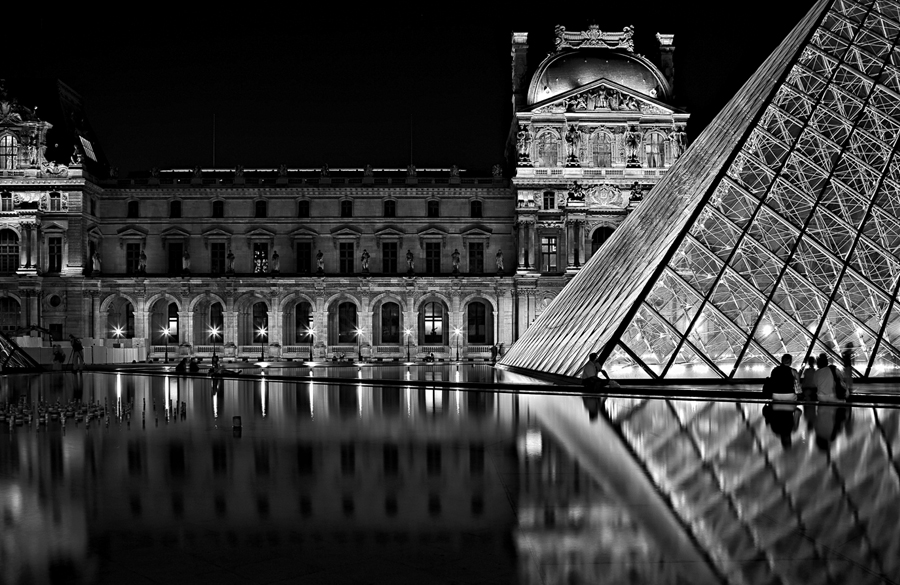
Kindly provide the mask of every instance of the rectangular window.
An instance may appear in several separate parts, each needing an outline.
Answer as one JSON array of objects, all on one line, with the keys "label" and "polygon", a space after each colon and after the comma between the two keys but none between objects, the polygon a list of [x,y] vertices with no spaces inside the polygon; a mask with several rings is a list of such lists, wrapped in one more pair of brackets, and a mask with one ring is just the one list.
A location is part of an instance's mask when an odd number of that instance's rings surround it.
[{"label": "rectangular window", "polygon": [[441,270],[441,242],[425,242],[425,272],[429,274],[438,274]]},{"label": "rectangular window", "polygon": [[127,218],[139,218],[139,201],[127,201]]},{"label": "rectangular window", "polygon": [[556,197],[554,191],[548,191],[543,193],[543,209],[547,210],[556,209]]},{"label": "rectangular window", "polygon": [[342,200],[340,203],[340,217],[345,218],[353,217],[353,200]]},{"label": "rectangular window", "polygon": [[384,242],[382,245],[382,272],[386,274],[393,274],[397,273],[398,250],[399,246],[398,242]]},{"label": "rectangular window", "polygon": [[341,242],[339,245],[339,272],[345,274],[350,274],[354,272],[354,259],[355,261],[354,247],[354,243]]},{"label": "rectangular window", "polygon": [[56,212],[61,211],[61,195],[58,193],[51,193],[49,198],[50,208],[50,212]]},{"label": "rectangular window", "polygon": [[140,260],[141,245],[138,243],[127,243],[125,251],[126,253],[126,274],[132,275],[137,273]]},{"label": "rectangular window", "polygon": [[312,242],[297,242],[297,272],[300,274],[312,274]]},{"label": "rectangular window", "polygon": [[298,200],[298,218],[310,218],[310,200]]},{"label": "rectangular window", "polygon": [[54,341],[59,340],[63,338],[63,328],[61,323],[52,323],[48,326],[50,334]]},{"label": "rectangular window", "polygon": [[484,272],[484,244],[480,242],[474,242],[469,244],[469,254],[468,261],[469,273],[476,274],[480,274]]},{"label": "rectangular window", "polygon": [[0,195],[0,211],[13,211],[14,207],[11,193],[4,193]]},{"label": "rectangular window", "polygon": [[62,237],[50,237],[48,240],[48,271],[52,273],[58,273],[61,271],[62,259]]},{"label": "rectangular window", "polygon": [[432,218],[436,218],[440,216],[440,206],[439,201],[435,200],[429,200],[427,203],[427,217]]},{"label": "rectangular window", "polygon": [[168,272],[172,275],[177,275],[181,273],[182,269],[182,260],[184,248],[182,242],[168,242]]},{"label": "rectangular window", "polygon": [[227,254],[225,242],[212,242],[210,245],[210,272],[213,274],[224,274],[226,270],[226,260]]},{"label": "rectangular window", "polygon": [[555,272],[557,269],[557,238],[554,236],[545,236],[541,238],[541,268],[542,272]]},{"label": "rectangular window", "polygon": [[253,245],[253,269],[254,273],[264,273],[268,272],[268,243],[264,242],[255,242]]}]

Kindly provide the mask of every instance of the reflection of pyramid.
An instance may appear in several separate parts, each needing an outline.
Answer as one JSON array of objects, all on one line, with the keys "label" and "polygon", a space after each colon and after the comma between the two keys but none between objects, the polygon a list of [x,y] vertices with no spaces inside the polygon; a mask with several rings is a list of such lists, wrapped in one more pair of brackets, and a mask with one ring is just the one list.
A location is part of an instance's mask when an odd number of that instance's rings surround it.
[{"label": "reflection of pyramid", "polygon": [[796,360],[825,351],[835,360],[851,345],[856,377],[895,374],[900,366],[900,308],[896,305],[900,260],[900,158],[893,154],[900,134],[900,51],[895,50],[900,34],[900,6],[885,0],[820,0],[695,142],[675,166],[500,362],[511,367],[576,377],[589,351],[597,351],[613,377],[686,378],[763,377],[781,354],[790,352]]},{"label": "reflection of pyramid", "polygon": [[0,371],[7,369],[17,368],[40,369],[40,365],[14,342],[0,331]]}]

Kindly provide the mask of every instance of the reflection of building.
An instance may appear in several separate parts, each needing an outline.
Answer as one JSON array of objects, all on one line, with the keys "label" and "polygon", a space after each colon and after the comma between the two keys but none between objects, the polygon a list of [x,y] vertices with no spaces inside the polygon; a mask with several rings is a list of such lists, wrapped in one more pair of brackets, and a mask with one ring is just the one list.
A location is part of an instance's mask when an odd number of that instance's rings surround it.
[{"label": "reflection of building", "polygon": [[16,101],[15,94],[38,94],[36,87],[0,88],[0,325],[7,334],[28,325],[44,326],[57,340],[72,332],[96,345],[135,347],[161,358],[169,344],[182,353],[210,355],[216,344],[227,356],[248,357],[260,354],[297,358],[364,354],[378,359],[433,354],[439,357],[490,357],[492,346],[510,346],[619,222],[682,152],[687,115],[666,104],[672,97],[672,35],[659,35],[665,74],[633,50],[630,31],[604,34],[593,28],[583,33],[558,32],[556,51],[540,64],[527,88],[524,32],[513,35],[516,118],[513,123],[521,144],[513,187],[496,166],[490,176],[473,176],[457,168],[299,168],[157,169],[120,178],[108,164],[76,94],[62,84],[53,89],[51,106],[40,108],[42,119]]},{"label": "reflection of building", "polygon": [[685,148],[686,113],[670,105],[674,99],[673,70],[674,36],[657,34],[662,70],[634,50],[631,26],[620,32],[602,32],[595,24],[585,31],[573,33],[558,25],[555,48],[533,71],[529,83],[526,59],[528,33],[513,33],[512,40],[514,101],[516,112],[511,133],[515,135],[516,172],[513,182],[516,195],[518,334],[522,333],[575,272],[585,263],[676,161]]},{"label": "reflection of building", "polygon": [[612,376],[651,379],[705,378],[724,379],[764,377],[783,354],[793,354],[796,363],[823,352],[837,363],[848,352],[856,377],[894,376],[900,364],[900,311],[898,307],[900,170],[894,149],[900,132],[900,74],[892,49],[900,36],[893,23],[894,10],[871,0],[859,3],[820,2],[773,53],[618,231],[586,270],[579,273],[538,324],[524,335],[503,362],[508,366],[575,377],[594,347]]}]

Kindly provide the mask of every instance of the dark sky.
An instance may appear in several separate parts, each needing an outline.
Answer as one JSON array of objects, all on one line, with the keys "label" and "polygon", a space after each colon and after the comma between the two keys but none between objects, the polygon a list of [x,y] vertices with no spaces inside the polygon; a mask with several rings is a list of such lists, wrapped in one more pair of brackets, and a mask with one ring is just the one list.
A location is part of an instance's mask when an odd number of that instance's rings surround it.
[{"label": "dark sky", "polygon": [[[655,32],[675,33],[676,103],[692,113],[689,135],[698,133],[809,9],[813,0],[755,0],[739,12],[726,2],[649,1],[518,4],[516,13],[496,13],[487,8],[394,12],[359,11],[342,2],[335,10],[250,12],[248,8],[212,13],[121,8],[108,12],[78,12],[30,17],[35,33],[24,49],[9,53],[2,66],[5,76],[63,80],[83,96],[90,120],[112,164],[124,171],[212,164],[213,119],[216,115],[216,166],[274,167],[283,162],[293,167],[344,166],[405,166],[410,161],[410,136],[416,166],[457,166],[484,173],[496,162],[501,162],[510,121],[510,31],[530,32],[529,66],[533,70],[552,48],[554,24],[581,31],[594,22],[607,31],[635,25],[636,51],[656,60]],[[579,8],[552,10],[567,4]]]}]

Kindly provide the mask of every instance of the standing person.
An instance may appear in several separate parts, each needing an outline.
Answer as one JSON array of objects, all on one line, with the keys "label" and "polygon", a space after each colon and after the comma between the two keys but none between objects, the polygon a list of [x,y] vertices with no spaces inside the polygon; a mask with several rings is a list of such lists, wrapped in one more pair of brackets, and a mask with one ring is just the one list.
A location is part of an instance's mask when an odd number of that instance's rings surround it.
[{"label": "standing person", "polygon": [[801,388],[805,396],[812,397],[816,394],[817,389],[815,380],[816,366],[816,360],[812,355],[807,360],[806,364],[801,372]]},{"label": "standing person", "polygon": [[72,349],[72,356],[71,356],[73,367],[73,372],[77,372],[82,371],[84,366],[83,345],[80,339],[71,334],[69,336]]},{"label": "standing person", "polygon": [[825,353],[821,353],[816,360],[817,370],[815,374],[815,378],[818,400],[821,402],[843,402],[843,398],[839,398],[839,393],[842,389],[837,386],[841,381],[834,368],[829,365],[828,357]]},{"label": "standing person", "polygon": [[53,346],[52,363],[52,369],[57,371],[62,369],[62,366],[65,361],[65,356],[60,346],[58,344]]},{"label": "standing person", "polygon": [[845,349],[842,353],[843,379],[844,384],[847,394],[851,392],[853,384],[852,376],[853,356],[853,347],[852,343],[847,343]]}]

